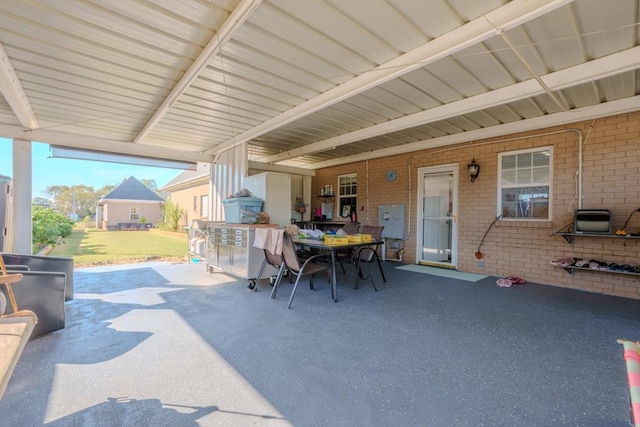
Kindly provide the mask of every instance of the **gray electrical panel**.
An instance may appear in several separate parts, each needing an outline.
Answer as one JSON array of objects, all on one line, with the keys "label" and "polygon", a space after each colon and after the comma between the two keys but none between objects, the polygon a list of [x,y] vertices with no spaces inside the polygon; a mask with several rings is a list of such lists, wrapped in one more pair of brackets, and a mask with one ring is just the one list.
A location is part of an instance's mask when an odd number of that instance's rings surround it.
[{"label": "gray electrical panel", "polygon": [[405,239],[405,205],[379,205],[378,210],[378,226],[384,226],[382,234],[382,238],[397,239]]}]

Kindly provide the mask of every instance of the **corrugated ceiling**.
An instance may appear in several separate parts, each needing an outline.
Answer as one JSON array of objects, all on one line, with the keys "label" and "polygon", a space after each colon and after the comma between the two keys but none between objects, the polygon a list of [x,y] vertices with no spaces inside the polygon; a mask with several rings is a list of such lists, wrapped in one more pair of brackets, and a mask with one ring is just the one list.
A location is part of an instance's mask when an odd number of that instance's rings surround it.
[{"label": "corrugated ceiling", "polygon": [[251,161],[314,168],[505,133],[640,109],[639,0],[431,0],[427,3],[413,0],[194,0],[60,1],[6,0],[0,3],[0,84],[0,136],[25,139],[65,146],[191,161],[210,161],[215,154],[236,144],[248,142]]}]

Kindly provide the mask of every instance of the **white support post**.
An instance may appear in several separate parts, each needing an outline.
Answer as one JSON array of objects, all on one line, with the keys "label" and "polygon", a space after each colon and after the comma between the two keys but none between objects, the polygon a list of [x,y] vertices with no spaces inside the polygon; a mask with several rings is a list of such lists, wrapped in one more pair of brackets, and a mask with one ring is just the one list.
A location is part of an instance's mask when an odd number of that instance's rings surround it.
[{"label": "white support post", "polygon": [[14,252],[24,254],[32,254],[32,248],[32,146],[31,141],[19,139],[13,139],[13,203],[12,222],[14,231],[12,248]]}]

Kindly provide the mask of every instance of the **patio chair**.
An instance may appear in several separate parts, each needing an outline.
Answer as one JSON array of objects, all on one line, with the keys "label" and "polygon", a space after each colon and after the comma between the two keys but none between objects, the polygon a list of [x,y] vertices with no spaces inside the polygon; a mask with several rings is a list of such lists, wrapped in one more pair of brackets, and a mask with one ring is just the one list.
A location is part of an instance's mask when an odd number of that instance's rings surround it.
[{"label": "patio chair", "polygon": [[624,357],[626,364],[630,393],[630,422],[632,426],[640,427],[640,342],[634,342],[622,339],[618,339],[617,342],[623,345],[624,353]]},{"label": "patio chair", "polygon": [[[32,271],[25,269],[14,271],[6,268],[4,253],[0,257],[0,284],[6,286],[0,286],[0,290],[10,303],[9,307],[10,313],[3,315],[4,318],[10,317],[17,318],[32,317],[34,321],[29,332],[32,338],[65,328],[65,291],[68,284],[65,272],[54,272]],[[10,284],[20,282],[13,290]],[[22,308],[18,308],[17,300]]]},{"label": "patio chair", "polygon": [[32,333],[38,319],[35,313],[29,310],[20,309],[12,289],[12,284],[19,283],[22,279],[22,274],[16,273],[11,275],[6,269],[1,255],[0,258],[0,285],[4,285],[13,312],[5,315],[6,303],[5,293],[0,293],[0,400],[2,398],[18,360]]},{"label": "patio chair", "polygon": [[283,230],[270,229],[256,229],[253,246],[263,250],[264,254],[264,259],[261,265],[257,278],[249,281],[249,289],[256,291],[260,280],[261,280],[267,265],[274,267],[277,271],[276,277],[271,279],[273,288],[271,294],[273,295],[276,283],[280,281],[286,270],[286,265],[283,259],[282,252],[282,248]]},{"label": "patio chair", "polygon": [[[377,289],[371,273],[370,263],[375,262],[377,263],[383,282],[387,283],[378,254],[379,245],[375,246],[366,246],[358,248],[354,251],[353,260],[357,271],[354,288],[358,289],[358,283],[360,279],[370,279],[376,293]],[[364,225],[360,227],[360,233],[365,234],[370,234],[374,241],[380,241],[382,238],[382,232],[385,226],[376,226]]]},{"label": "patio chair", "polygon": [[360,227],[359,223],[355,222],[349,222],[344,225],[342,229],[345,233],[350,234],[357,234]]},{"label": "patio chair", "polygon": [[4,261],[7,264],[28,266],[29,271],[52,272],[61,272],[66,274],[65,295],[65,301],[72,300],[74,295],[73,277],[74,267],[74,258],[24,254],[12,253],[3,253]]},{"label": "patio chair", "polygon": [[267,249],[263,249],[265,257],[261,266],[257,277],[254,281],[250,281],[249,286],[250,290],[257,291],[258,284],[262,278],[267,265],[269,265],[277,269],[277,273],[275,277],[270,277],[271,285],[273,286],[272,293],[275,288],[275,284],[279,282],[284,275],[286,269],[286,265],[281,254],[277,255],[272,253]]},{"label": "patio chair", "polygon": [[[352,249],[337,250],[335,254],[336,258],[336,261],[340,266],[342,270],[343,274],[346,273],[343,263],[345,262],[351,263],[353,256],[354,250]],[[356,234],[359,232],[360,227],[359,223],[355,222],[349,222],[343,226],[342,230],[349,235]]]},{"label": "patio chair", "polygon": [[[282,254],[288,270],[290,274],[296,276],[296,278],[287,308],[290,308],[301,278],[308,275],[310,288],[313,291],[313,276],[317,273],[323,271],[329,272],[331,267],[329,262],[318,263],[316,260],[327,259],[328,254],[319,254],[311,256],[301,263],[298,257],[296,249],[296,245],[289,233],[285,232],[283,238]],[[275,284],[271,297],[274,298],[277,296],[278,289],[282,281]]]}]

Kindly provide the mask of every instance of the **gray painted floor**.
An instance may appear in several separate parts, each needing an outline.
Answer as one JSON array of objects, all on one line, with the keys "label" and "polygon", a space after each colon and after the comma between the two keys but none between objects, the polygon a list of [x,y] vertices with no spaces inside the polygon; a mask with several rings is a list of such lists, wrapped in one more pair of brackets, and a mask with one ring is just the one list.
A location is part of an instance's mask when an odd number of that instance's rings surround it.
[{"label": "gray painted floor", "polygon": [[628,388],[619,337],[640,340],[640,302],[533,284],[509,288],[498,287],[491,276],[475,283],[398,270],[393,262],[385,265],[388,281],[375,294],[370,284],[362,282],[359,290],[352,289],[353,274],[339,275],[339,303],[331,302],[328,282],[318,277],[315,292],[302,283],[290,310],[285,309],[291,286],[287,281],[276,301],[269,298],[270,285],[261,284],[257,293],[247,291],[246,282],[219,273],[207,274],[203,265],[154,263],[76,270],[76,299],[67,303],[67,328],[32,341],[26,348],[0,406],[0,426],[231,426],[254,425],[337,426],[629,426]]}]

